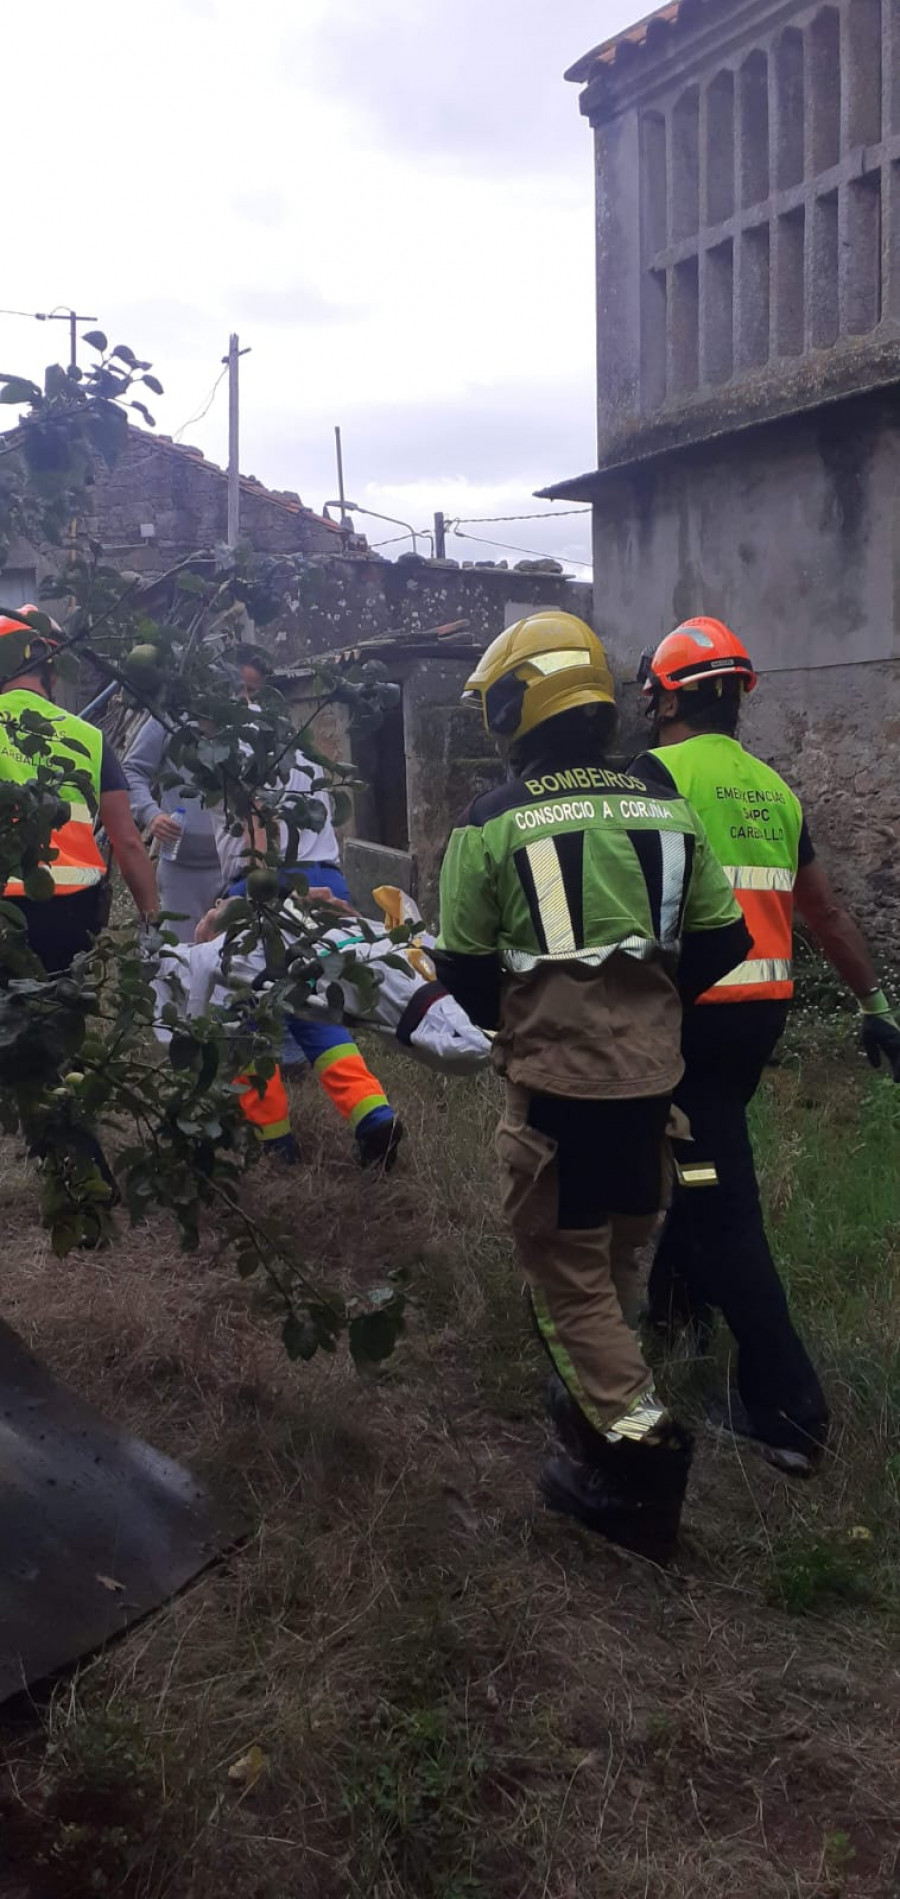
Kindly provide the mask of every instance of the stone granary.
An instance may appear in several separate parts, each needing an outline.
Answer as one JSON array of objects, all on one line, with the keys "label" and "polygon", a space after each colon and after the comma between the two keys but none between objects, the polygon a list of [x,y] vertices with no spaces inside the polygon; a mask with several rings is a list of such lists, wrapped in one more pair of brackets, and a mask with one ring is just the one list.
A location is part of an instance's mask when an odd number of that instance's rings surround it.
[{"label": "stone granary", "polygon": [[900,899],[895,853],[900,794],[894,754],[900,731],[897,608],[900,548],[900,0],[676,0],[576,63],[567,76],[583,86],[580,105],[594,132],[597,195],[598,467],[544,491],[550,498],[593,502],[596,620],[625,671],[643,647],[692,612],[721,615],[745,637],[764,676],[748,728],[751,742],[786,770],[809,804],[816,837],[831,850],[841,882],[869,926],[892,944]]}]

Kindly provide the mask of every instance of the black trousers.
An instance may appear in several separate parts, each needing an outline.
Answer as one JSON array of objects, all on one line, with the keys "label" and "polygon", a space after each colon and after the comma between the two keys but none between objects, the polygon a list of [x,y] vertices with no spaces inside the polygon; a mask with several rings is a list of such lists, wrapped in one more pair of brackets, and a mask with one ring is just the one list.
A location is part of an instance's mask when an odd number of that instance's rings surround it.
[{"label": "black trousers", "polygon": [[747,1109],[785,1026],[788,1006],[777,1002],[698,1006],[686,1012],[683,1037],[686,1072],[674,1098],[690,1119],[694,1142],[675,1144],[678,1161],[714,1161],[720,1178],[717,1188],[676,1188],[650,1279],[650,1317],[662,1323],[672,1315],[685,1318],[712,1306],[722,1311],[738,1345],[738,1391],[756,1426],[773,1441],[790,1438],[789,1420],[801,1426],[801,1433],[821,1440],[827,1428],[828,1408],[816,1372],[794,1327],[766,1235],[747,1120]]},{"label": "black trousers", "polygon": [[595,1229],[607,1224],[613,1215],[637,1217],[656,1213],[661,1205],[664,1140],[670,1108],[670,1096],[606,1101],[531,1095],[528,1124],[557,1143],[558,1226],[561,1231]]},{"label": "black trousers", "polygon": [[109,895],[108,880],[62,896],[57,895],[46,901],[35,901],[24,898],[12,899],[25,918],[29,946],[42,962],[48,974],[55,975],[67,971],[76,955],[90,948],[92,939],[105,928],[109,912]]}]

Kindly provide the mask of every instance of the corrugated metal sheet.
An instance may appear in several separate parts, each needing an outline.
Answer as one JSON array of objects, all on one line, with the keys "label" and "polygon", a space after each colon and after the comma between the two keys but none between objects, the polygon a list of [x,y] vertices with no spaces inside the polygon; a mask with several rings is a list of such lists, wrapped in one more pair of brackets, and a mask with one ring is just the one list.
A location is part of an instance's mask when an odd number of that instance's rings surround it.
[{"label": "corrugated metal sheet", "polygon": [[240,1527],[184,1469],[110,1421],[60,1384],[5,1323],[0,1326],[0,1702],[82,1657],[157,1608],[215,1560],[241,1533]]},{"label": "corrugated metal sheet", "polygon": [[646,42],[648,30],[654,22],[673,25],[677,22],[682,6],[682,0],[670,0],[669,4],[663,5],[631,27],[595,48],[580,59],[565,74],[566,79],[578,83],[585,82],[595,75],[599,67],[613,65],[620,48],[626,45],[641,46]]}]

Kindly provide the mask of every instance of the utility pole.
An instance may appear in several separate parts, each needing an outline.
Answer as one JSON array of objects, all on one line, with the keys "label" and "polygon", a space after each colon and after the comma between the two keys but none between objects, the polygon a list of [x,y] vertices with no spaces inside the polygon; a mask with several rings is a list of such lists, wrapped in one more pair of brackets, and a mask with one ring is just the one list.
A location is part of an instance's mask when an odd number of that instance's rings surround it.
[{"label": "utility pole", "polygon": [[77,368],[77,334],[76,325],[80,322],[96,322],[95,317],[77,313],[72,309],[62,308],[48,313],[34,312],[35,320],[42,321],[62,320],[68,323],[70,339],[70,368]]},{"label": "utility pole", "polygon": [[341,524],[343,527],[343,518],[345,511],[345,495],[342,450],[341,428],[338,424],[334,428],[336,453],[338,488],[338,492],[341,516]]},{"label": "utility pole", "polygon": [[235,549],[239,537],[240,515],[239,428],[239,336],[233,332],[229,337],[228,364],[229,412],[227,513],[227,546]]},{"label": "utility pole", "polygon": [[343,551],[347,550],[354,531],[353,525],[347,517],[344,480],[341,427],[335,424],[335,442],[341,537]]},{"label": "utility pole", "polygon": [[445,518],[444,513],[440,511],[434,513],[434,558],[441,560],[446,558]]}]

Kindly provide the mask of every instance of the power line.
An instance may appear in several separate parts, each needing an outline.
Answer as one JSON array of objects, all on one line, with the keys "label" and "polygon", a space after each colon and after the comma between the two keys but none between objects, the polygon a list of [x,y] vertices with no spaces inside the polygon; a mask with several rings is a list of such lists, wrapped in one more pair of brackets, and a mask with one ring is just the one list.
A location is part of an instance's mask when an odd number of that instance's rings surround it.
[{"label": "power line", "polygon": [[457,525],[499,524],[512,522],[556,518],[568,515],[589,515],[592,511],[590,507],[560,510],[554,509],[549,511],[493,517],[479,517],[457,518]]},{"label": "power line", "polygon": [[460,522],[453,522],[448,524],[451,530],[457,538],[483,545],[517,553],[540,560],[554,558],[559,559],[560,563],[588,568],[592,567],[593,563],[568,556],[552,556],[545,550],[528,549],[519,545],[502,543],[495,540],[460,532]]},{"label": "power line", "polygon": [[178,429],[173,438],[177,442],[186,430],[204,418],[211,407],[219,386],[228,372],[228,364],[227,359],[210,391],[209,395],[204,405],[196,414],[191,417]]}]

